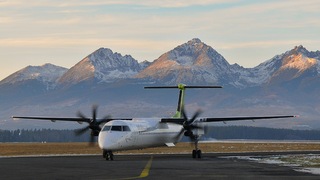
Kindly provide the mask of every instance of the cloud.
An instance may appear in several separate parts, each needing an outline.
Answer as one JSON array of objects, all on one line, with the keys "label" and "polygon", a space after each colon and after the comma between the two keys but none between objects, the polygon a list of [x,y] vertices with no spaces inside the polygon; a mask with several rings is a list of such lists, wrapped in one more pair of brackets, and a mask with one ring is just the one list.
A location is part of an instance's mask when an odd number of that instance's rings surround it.
[{"label": "cloud", "polygon": [[232,49],[251,48],[257,48],[255,47],[264,48],[269,48],[277,46],[290,46],[288,47],[295,45],[301,45],[302,41],[303,42],[306,44],[313,44],[315,45],[320,43],[320,40],[313,40],[297,39],[294,39],[290,40],[271,40],[257,41],[241,42],[224,44],[224,43],[219,44],[219,49]]},{"label": "cloud", "polygon": [[91,1],[83,0],[56,1],[52,0],[15,0],[11,1],[0,1],[0,27],[1,31],[0,42],[0,47],[16,47],[21,48],[25,47],[42,48],[42,49],[83,47],[93,49],[94,47],[105,46],[125,53],[136,54],[149,53],[148,57],[143,58],[155,57],[168,50],[197,36],[208,44],[221,49],[233,49],[250,48],[258,46],[262,48],[275,45],[290,46],[305,43],[314,44],[320,42],[318,33],[320,29],[318,0],[302,1],[298,0],[284,1],[256,1],[252,3],[247,1],[233,0],[208,0],[196,1],[192,0],[162,1],[141,0],[137,1],[121,0],[101,1],[95,0]]},{"label": "cloud", "polygon": [[[23,47],[34,48],[38,49],[47,48],[58,48],[56,47],[62,48],[75,47],[84,46],[88,47],[89,46],[98,48],[97,45],[109,45],[118,49],[139,49],[147,51],[152,50],[163,50],[163,48],[178,42],[166,41],[161,41],[161,42],[149,40],[135,39],[119,39],[113,38],[115,39],[85,38],[81,39],[79,38],[75,39],[69,38],[45,38],[26,38],[20,39],[22,38],[16,39],[0,39],[0,47],[4,47],[6,48],[13,47],[11,48]],[[110,48],[112,47],[107,47]]]},{"label": "cloud", "polygon": [[34,7],[69,7],[92,6],[97,6],[120,5],[124,5],[132,6],[132,5],[149,7],[160,8],[177,8],[181,7],[200,6],[219,4],[223,4],[237,2],[240,0],[196,0],[198,1],[190,0],[174,0],[176,1],[168,0],[157,1],[143,0],[134,1],[130,0],[107,0],[109,1],[93,0],[89,1],[85,0],[71,0],[65,1],[43,0],[29,0],[26,4],[26,1],[22,0],[14,0],[10,1],[7,0],[0,1],[0,7],[11,7],[15,6]]},{"label": "cloud", "polygon": [[[170,13],[146,12],[142,11],[138,13],[130,11],[126,13],[103,12],[95,12],[91,6],[108,5],[128,5],[132,4],[152,7],[167,8],[168,4],[172,7],[183,7],[199,5],[213,5],[226,2],[221,0],[189,1],[176,1],[172,4],[167,1],[129,1],[125,0],[115,1],[57,1],[30,1],[28,4],[18,0],[11,3],[7,0],[5,4],[10,5],[24,4],[24,6],[51,6],[56,8],[47,11],[42,15],[29,9],[27,12],[21,11],[25,15],[16,15],[4,17],[0,17],[0,26],[4,23],[12,23],[12,28],[4,27],[2,28],[6,35],[7,39],[1,39],[0,42],[4,42],[8,46],[28,45],[35,47],[39,46],[46,47],[75,45],[79,46],[85,44],[100,44],[109,40],[108,44],[116,44],[121,41],[125,46],[140,44],[138,43],[131,43],[133,39],[144,44],[150,44],[150,40],[160,44],[169,40],[177,42],[182,40],[186,41],[194,37],[205,37],[213,40],[227,48],[251,47],[255,44],[260,44],[266,46],[274,42],[269,38],[279,39],[282,42],[295,41],[291,38],[296,38],[293,30],[308,27],[319,28],[318,18],[308,16],[304,17],[302,12],[313,13],[316,1],[311,0],[306,2],[296,1],[276,1],[271,3],[263,1],[256,3],[243,4],[239,3],[226,8],[197,10],[191,13],[172,10]],[[11,30],[12,29],[23,29],[23,31]],[[269,41],[262,40],[267,37]],[[84,9],[77,7],[86,6]],[[226,1],[229,2],[238,2],[236,1]],[[114,41],[109,39],[117,39]]]},{"label": "cloud", "polygon": [[[192,0],[177,0],[173,1],[169,0],[155,1],[143,0],[145,1],[135,1],[136,5],[139,5],[151,7],[173,8],[196,6],[201,6],[219,4],[224,4],[233,2],[237,2],[239,0],[200,0],[196,1]],[[130,1],[126,1],[125,5],[126,4],[131,2]]]}]

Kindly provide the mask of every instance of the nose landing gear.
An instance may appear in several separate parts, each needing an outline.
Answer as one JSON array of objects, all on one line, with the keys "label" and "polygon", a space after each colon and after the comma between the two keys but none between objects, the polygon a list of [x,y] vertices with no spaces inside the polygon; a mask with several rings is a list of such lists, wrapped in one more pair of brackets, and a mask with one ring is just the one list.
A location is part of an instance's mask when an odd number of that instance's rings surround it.
[{"label": "nose landing gear", "polygon": [[112,151],[103,150],[103,158],[104,158],[108,161],[109,160],[113,161],[114,160],[114,156],[112,152]]}]

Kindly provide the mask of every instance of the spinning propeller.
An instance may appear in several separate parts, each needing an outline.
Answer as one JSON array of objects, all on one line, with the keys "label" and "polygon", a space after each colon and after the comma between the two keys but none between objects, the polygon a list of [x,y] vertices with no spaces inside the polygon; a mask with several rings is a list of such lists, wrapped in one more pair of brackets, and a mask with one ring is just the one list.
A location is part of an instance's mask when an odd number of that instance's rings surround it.
[{"label": "spinning propeller", "polygon": [[184,131],[184,135],[189,137],[191,141],[196,141],[197,138],[195,134],[194,136],[193,130],[196,129],[201,129],[204,127],[201,127],[194,123],[194,122],[196,119],[202,112],[201,110],[196,111],[196,112],[192,117],[191,119],[188,119],[188,117],[184,110],[185,109],[182,109],[182,113],[184,121],[182,125],[183,127],[183,128],[179,134],[179,137]]},{"label": "spinning propeller", "polygon": [[92,110],[92,118],[88,118],[79,111],[77,114],[79,118],[83,121],[88,123],[89,125],[83,128],[75,130],[75,134],[78,135],[80,135],[84,133],[90,129],[91,129],[90,144],[93,144],[94,142],[94,136],[98,136],[101,129],[100,124],[105,123],[111,120],[111,118],[109,115],[104,117],[103,119],[99,120],[97,120],[97,105],[93,105]]}]

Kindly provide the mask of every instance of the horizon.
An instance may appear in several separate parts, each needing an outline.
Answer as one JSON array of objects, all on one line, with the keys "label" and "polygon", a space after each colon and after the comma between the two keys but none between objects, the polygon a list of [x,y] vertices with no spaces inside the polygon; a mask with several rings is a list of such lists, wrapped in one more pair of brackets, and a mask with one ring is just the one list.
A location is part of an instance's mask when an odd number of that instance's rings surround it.
[{"label": "horizon", "polygon": [[230,64],[236,63],[246,68],[254,67],[261,63],[300,45],[304,46],[309,51],[319,51],[320,38],[318,34],[320,27],[318,20],[320,16],[318,1],[312,0],[304,2],[296,0],[292,1],[268,1],[232,0],[224,1],[216,0],[196,1],[174,1],[150,2],[145,0],[134,2],[123,0],[114,2],[86,1],[58,2],[49,0],[40,2],[33,0],[26,2],[20,0],[8,1],[0,1],[0,25],[1,31],[0,42],[0,80],[29,65],[34,66],[40,66],[47,63],[69,68],[100,47],[105,47],[124,55],[128,54],[140,62],[146,60],[152,62],[164,53],[194,38],[198,38],[221,54]]}]

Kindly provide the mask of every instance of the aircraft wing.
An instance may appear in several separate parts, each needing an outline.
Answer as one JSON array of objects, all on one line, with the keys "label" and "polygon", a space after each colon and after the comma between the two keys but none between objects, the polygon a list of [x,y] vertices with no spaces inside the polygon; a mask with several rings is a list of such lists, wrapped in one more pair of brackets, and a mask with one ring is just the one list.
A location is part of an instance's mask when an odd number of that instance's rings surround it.
[{"label": "aircraft wing", "polygon": [[251,116],[247,117],[233,117],[217,118],[204,118],[200,119],[200,121],[207,122],[218,122],[233,121],[250,120],[268,119],[273,119],[284,118],[288,118],[297,117],[293,115],[288,115],[290,116],[255,116],[249,117]]},{"label": "aircraft wing", "polygon": [[[199,121],[196,122],[219,122],[234,121],[251,120],[269,119],[286,118],[298,117],[294,115],[287,115],[285,116],[250,116],[244,117],[246,116],[240,117],[231,117],[213,118],[208,117],[206,118],[199,118]],[[162,117],[161,122],[169,122],[179,124],[183,124],[185,121],[185,119],[181,118],[163,118]]]},{"label": "aircraft wing", "polygon": [[[93,120],[91,118],[77,117],[41,117],[23,116],[12,116],[13,119],[26,119],[43,120],[49,120],[53,122],[58,121],[71,121],[80,123],[85,122],[89,123]],[[107,118],[105,119],[97,119],[97,121],[101,122],[105,122],[113,120],[121,119],[122,120],[131,120],[133,119],[123,118]]]},{"label": "aircraft wing", "polygon": [[13,119],[25,119],[42,120],[49,120],[53,122],[60,121],[71,121],[80,123],[80,124],[84,122],[90,123],[90,118],[86,118],[70,117],[40,117],[24,116],[12,116]]}]

